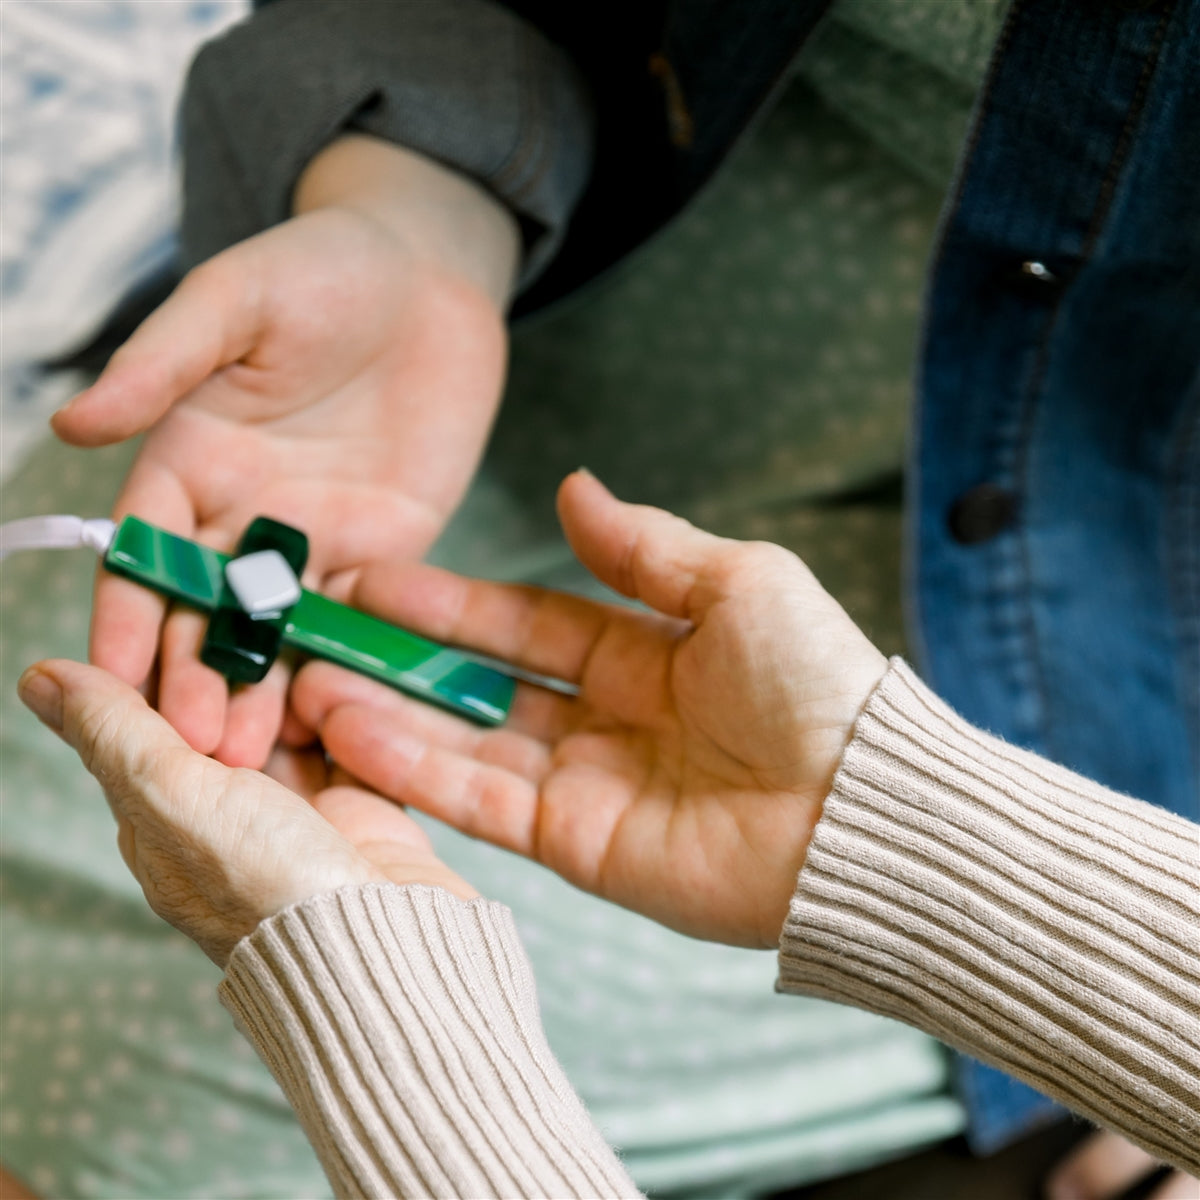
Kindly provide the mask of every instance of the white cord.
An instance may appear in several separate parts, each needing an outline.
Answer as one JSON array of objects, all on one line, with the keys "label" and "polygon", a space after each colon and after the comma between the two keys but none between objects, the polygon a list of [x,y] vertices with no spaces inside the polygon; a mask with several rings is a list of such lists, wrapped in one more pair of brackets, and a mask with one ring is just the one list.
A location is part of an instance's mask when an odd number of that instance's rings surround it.
[{"label": "white cord", "polygon": [[28,549],[69,549],[89,547],[102,556],[106,554],[116,532],[116,525],[106,518],[85,519],[70,515],[50,515],[13,520],[0,525],[0,561],[13,551]]}]

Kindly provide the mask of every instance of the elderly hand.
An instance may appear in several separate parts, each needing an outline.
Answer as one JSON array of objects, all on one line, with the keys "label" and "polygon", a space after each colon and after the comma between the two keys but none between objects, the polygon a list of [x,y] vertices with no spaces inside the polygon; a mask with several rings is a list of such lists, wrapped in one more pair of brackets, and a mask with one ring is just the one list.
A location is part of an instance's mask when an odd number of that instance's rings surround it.
[{"label": "elderly hand", "polygon": [[135,690],[100,669],[58,659],[34,665],[22,677],[18,687],[23,702],[69,743],[102,785],[117,821],[119,849],[155,912],[197,942],[209,957],[223,967],[235,945],[264,919],[311,896],[347,885],[383,881],[440,886],[467,900],[478,893],[436,859],[423,832],[397,805],[327,773],[322,757],[277,756],[272,768],[309,796],[308,800],[266,775],[243,768],[228,768],[193,751]]},{"label": "elderly hand", "polygon": [[603,582],[657,610],[649,613],[534,589],[475,582],[411,563],[364,571],[354,597],[358,605],[437,637],[579,684],[578,699],[522,686],[507,727],[485,732],[327,664],[309,663],[296,678],[291,699],[298,720],[317,732],[330,756],[368,785],[479,837],[537,859],[575,884],[694,936],[753,946],[776,945],[809,840],[860,708],[886,670],[886,661],[795,556],[776,546],[735,542],[711,536],[662,511],[620,503],[590,474],[569,477],[559,495],[563,527],[580,560]]}]

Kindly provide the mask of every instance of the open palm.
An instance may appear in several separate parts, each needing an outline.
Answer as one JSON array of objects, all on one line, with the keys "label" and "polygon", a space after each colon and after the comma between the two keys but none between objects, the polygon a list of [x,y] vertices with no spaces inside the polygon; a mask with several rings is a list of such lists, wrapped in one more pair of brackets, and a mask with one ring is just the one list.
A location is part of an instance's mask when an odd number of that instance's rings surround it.
[{"label": "open palm", "polygon": [[367,785],[487,840],[537,859],[575,884],[690,934],[745,945],[775,945],[809,839],[859,708],[885,670],[884,660],[796,558],[779,548],[713,538],[660,511],[620,504],[592,477],[578,474],[565,483],[559,506],[572,547],[599,579],[656,610],[648,613],[549,592],[468,581],[416,565],[376,567],[364,573],[355,592],[358,604],[437,636],[579,685],[578,698],[532,686],[521,688],[507,728],[483,732],[327,665],[312,663],[297,678],[292,698],[299,718],[317,731],[328,754]]},{"label": "open palm", "polygon": [[[482,293],[424,260],[384,226],[348,210],[326,209],[295,218],[218,256],[192,273],[116,355],[100,379],[54,422],[60,436],[82,445],[104,444],[150,429],[116,504],[117,516],[132,512],[170,530],[230,551],[253,516],[268,515],[304,529],[311,543],[307,584],[345,594],[361,565],[375,558],[424,553],[459,499],[475,467],[498,399],[504,368],[504,331],[498,310]],[[234,764],[261,765],[279,729],[286,679],[282,670],[229,699],[224,680],[197,660],[205,620],[179,611],[162,626],[159,707],[193,747]],[[154,662],[166,606],[157,597],[127,582],[106,576],[98,584],[92,634],[93,660],[136,686],[145,682]]]}]

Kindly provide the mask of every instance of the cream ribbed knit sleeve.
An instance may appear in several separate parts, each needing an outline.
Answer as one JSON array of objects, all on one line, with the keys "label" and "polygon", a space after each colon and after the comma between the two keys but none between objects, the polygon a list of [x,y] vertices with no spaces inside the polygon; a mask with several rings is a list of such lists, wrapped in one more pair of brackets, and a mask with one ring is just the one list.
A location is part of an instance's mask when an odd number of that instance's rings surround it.
[{"label": "cream ribbed knit sleeve", "polygon": [[1200,1174],[1200,853],[1196,826],[1159,809],[1122,797],[975,730],[956,717],[900,663],[895,661],[856,725],[798,881],[781,944],[779,989],[833,999],[900,1019],[1003,1069],[1194,1174]]},{"label": "cream ribbed knit sleeve", "polygon": [[220,996],[284,1089],[339,1197],[613,1197],[639,1194],[571,1088],[544,1039],[531,972],[507,907],[483,900],[465,902],[438,888],[369,885],[322,895],[272,917],[233,950]]},{"label": "cream ribbed knit sleeve", "polygon": [[[966,726],[896,661],[860,716],[800,875],[781,943],[779,988],[834,999],[898,1018],[1005,1069],[1192,1173],[1200,1173],[1200,852],[1195,825],[1113,793]],[[267,920],[234,950],[220,995],[282,1085],[340,1196],[633,1196],[636,1189],[587,1116],[544,1041],[531,972],[506,908],[483,900],[464,902],[439,889],[370,885],[319,896]]]}]

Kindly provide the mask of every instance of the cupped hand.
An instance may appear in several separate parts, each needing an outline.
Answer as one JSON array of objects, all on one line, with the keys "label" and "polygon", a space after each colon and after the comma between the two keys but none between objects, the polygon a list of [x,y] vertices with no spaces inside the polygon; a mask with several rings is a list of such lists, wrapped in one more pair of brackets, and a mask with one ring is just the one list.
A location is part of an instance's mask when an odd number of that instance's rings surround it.
[{"label": "cupped hand", "polygon": [[884,659],[796,557],[781,548],[715,538],[660,510],[623,504],[587,473],[577,473],[562,485],[559,506],[564,529],[578,557],[601,581],[654,610],[640,611],[546,591],[471,581],[415,564],[380,565],[363,572],[355,591],[355,603],[423,632],[579,685],[578,698],[522,685],[506,728],[482,731],[324,663],[310,663],[297,675],[291,698],[298,720],[317,731],[328,754],[365,784],[476,836],[536,859],[575,884],[691,935],[743,945],[776,945],[799,868],[859,710],[887,668]]},{"label": "cupped hand", "polygon": [[[477,463],[500,394],[506,353],[501,311],[480,289],[438,266],[388,226],[358,211],[331,207],[302,215],[226,251],[195,270],[116,354],[97,382],[54,418],[54,428],[61,438],[85,447],[115,442],[150,429],[116,504],[116,518],[132,512],[162,527],[229,552],[254,516],[267,515],[304,529],[311,545],[306,585],[343,595],[361,565],[376,558],[423,554],[459,500]],[[96,591],[91,643],[92,660],[137,687],[146,682],[161,646],[158,705],[192,747],[231,764],[261,766],[274,742],[282,715],[286,672],[229,697],[225,681],[197,659],[206,620],[182,610],[166,618],[165,602],[147,590],[102,572]]]},{"label": "cupped hand", "polygon": [[296,791],[259,772],[225,766],[190,749],[177,732],[128,685],[96,667],[54,659],[31,667],[18,684],[22,700],[77,751],[86,767],[101,783],[117,821],[119,849],[155,912],[197,942],[209,957],[223,967],[235,945],[264,919],[314,895],[348,885],[373,882],[438,885],[468,900],[478,893],[436,858],[424,833],[401,808],[326,770],[323,757],[282,755],[272,766]]}]

